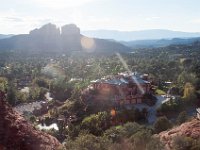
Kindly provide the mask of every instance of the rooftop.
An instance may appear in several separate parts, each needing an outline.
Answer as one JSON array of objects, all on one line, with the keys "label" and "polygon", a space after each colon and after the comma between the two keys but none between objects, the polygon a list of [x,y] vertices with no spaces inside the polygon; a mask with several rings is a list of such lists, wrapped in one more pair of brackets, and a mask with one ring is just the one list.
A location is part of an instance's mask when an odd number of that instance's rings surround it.
[{"label": "rooftop", "polygon": [[104,78],[91,81],[91,83],[105,83],[117,85],[127,84],[131,81],[136,82],[134,83],[145,84],[151,83],[147,81],[142,79],[139,74],[138,74],[134,72],[132,74],[132,72],[130,73],[126,72],[124,73],[119,73],[119,77],[115,76],[112,77],[114,78]]}]

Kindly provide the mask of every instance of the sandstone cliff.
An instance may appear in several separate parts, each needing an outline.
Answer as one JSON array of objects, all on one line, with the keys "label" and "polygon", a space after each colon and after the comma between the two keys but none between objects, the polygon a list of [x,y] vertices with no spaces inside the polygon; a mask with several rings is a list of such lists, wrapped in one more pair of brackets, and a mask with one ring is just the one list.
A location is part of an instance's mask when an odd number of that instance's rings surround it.
[{"label": "sandstone cliff", "polygon": [[196,139],[200,138],[200,120],[194,119],[191,120],[191,121],[184,123],[179,126],[175,127],[172,129],[168,131],[164,131],[157,135],[155,136],[158,136],[163,143],[165,144],[167,150],[168,149],[172,149],[173,145],[173,141],[174,137],[179,136],[183,136],[190,137],[194,139]]},{"label": "sandstone cliff", "polygon": [[60,149],[61,145],[57,139],[47,134],[37,130],[28,122],[21,116],[15,111],[13,110],[11,106],[7,104],[8,103],[0,99],[0,149],[13,150],[55,150]]}]

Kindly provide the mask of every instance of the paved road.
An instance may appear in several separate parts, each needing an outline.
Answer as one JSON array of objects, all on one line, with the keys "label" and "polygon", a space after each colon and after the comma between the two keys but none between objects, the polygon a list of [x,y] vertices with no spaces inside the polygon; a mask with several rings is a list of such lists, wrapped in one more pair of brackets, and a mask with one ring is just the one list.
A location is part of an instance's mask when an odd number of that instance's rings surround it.
[{"label": "paved road", "polygon": [[164,95],[160,96],[155,96],[157,97],[157,101],[155,105],[151,107],[145,104],[137,104],[133,106],[137,108],[140,110],[144,109],[142,108],[147,108],[148,112],[148,116],[147,120],[148,118],[148,123],[151,124],[153,124],[155,121],[157,117],[156,116],[156,109],[162,105],[162,103],[166,101],[166,97],[165,99]]}]

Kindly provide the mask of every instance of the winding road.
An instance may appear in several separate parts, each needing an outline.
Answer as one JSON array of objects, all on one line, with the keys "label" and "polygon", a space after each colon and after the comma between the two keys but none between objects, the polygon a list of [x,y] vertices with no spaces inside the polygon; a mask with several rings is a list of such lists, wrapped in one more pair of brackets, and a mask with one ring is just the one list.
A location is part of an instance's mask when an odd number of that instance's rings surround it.
[{"label": "winding road", "polygon": [[146,108],[148,111],[148,122],[149,124],[153,124],[157,118],[156,113],[157,108],[159,108],[162,104],[162,103],[166,101],[167,98],[164,97],[164,95],[157,95],[156,98],[157,96],[157,100],[155,105],[153,106],[152,107],[145,104],[138,104],[134,105],[134,107],[140,109],[138,110],[143,110],[141,109]]}]

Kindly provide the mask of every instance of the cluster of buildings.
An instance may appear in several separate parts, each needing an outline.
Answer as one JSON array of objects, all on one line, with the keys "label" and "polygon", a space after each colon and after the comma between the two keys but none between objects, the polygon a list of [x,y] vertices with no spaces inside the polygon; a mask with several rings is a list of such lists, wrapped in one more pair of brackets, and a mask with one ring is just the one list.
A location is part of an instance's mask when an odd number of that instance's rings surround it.
[{"label": "cluster of buildings", "polygon": [[117,75],[104,78],[93,81],[91,81],[91,86],[90,84],[89,89],[93,89],[93,90],[97,91],[98,94],[96,95],[100,95],[101,99],[105,97],[106,98],[111,98],[118,104],[134,104],[141,103],[143,102],[143,98],[145,94],[150,94],[151,92],[151,84],[148,80],[147,82],[148,75],[142,75],[142,76],[137,73],[133,72],[134,73],[127,72],[123,73],[120,73]]}]

